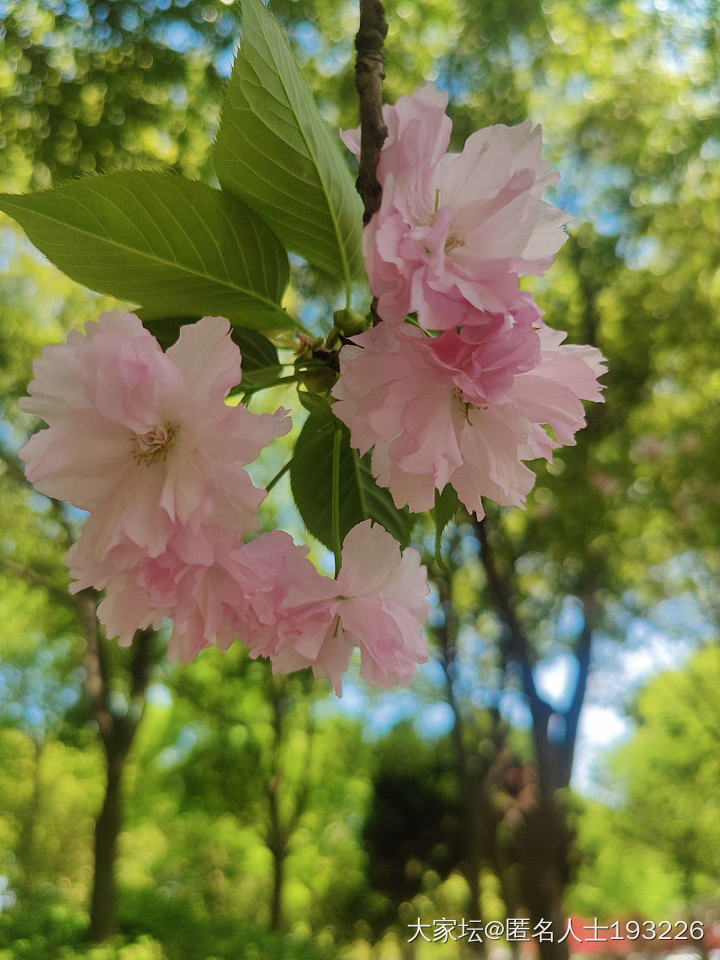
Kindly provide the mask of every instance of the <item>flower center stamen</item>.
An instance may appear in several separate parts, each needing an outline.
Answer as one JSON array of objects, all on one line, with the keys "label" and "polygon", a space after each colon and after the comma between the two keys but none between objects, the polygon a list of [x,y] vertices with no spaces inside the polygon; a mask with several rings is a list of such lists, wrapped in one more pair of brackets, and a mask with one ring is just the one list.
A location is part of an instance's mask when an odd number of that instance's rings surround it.
[{"label": "flower center stamen", "polygon": [[459,387],[455,387],[453,393],[453,400],[458,403],[462,411],[465,421],[472,426],[470,418],[470,410],[475,409],[480,409],[477,405],[465,400]]},{"label": "flower center stamen", "polygon": [[132,454],[134,460],[139,464],[149,465],[158,461],[165,462],[168,452],[173,447],[179,426],[169,421],[161,425],[156,426],[144,434],[140,435],[135,434],[132,438],[133,449]]}]

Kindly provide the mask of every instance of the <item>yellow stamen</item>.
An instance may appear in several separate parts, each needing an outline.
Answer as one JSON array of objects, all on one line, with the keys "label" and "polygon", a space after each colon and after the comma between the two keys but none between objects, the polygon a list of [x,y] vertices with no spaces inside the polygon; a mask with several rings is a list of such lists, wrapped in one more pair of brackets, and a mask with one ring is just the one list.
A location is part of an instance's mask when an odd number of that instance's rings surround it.
[{"label": "yellow stamen", "polygon": [[453,393],[453,399],[458,402],[462,410],[465,421],[472,426],[470,418],[470,410],[475,409],[480,409],[478,406],[465,400],[459,387],[455,387]]},{"label": "yellow stamen", "polygon": [[168,421],[161,426],[157,426],[142,435],[134,435],[131,440],[133,447],[132,455],[136,463],[148,466],[153,463],[165,461],[169,451],[174,444],[177,433],[179,429],[178,425]]}]

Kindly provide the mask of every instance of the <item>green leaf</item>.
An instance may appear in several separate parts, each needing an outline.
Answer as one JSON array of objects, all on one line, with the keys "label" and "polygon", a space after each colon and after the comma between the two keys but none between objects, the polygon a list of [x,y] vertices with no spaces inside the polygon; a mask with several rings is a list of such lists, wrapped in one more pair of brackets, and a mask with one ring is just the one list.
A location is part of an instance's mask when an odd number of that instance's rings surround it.
[{"label": "green leaf", "polygon": [[454,519],[460,506],[460,502],[455,489],[447,483],[442,492],[435,491],[435,503],[432,513],[435,525],[435,558],[439,567],[447,573],[449,569],[442,557],[442,535],[445,528],[450,521]]},{"label": "green leaf", "polygon": [[325,415],[329,415],[330,411],[331,402],[329,398],[326,394],[319,394],[300,389],[297,392],[299,401],[305,409],[312,413],[316,413]]},{"label": "green leaf", "polygon": [[448,483],[441,492],[436,491],[435,496],[435,505],[432,512],[434,517],[437,537],[440,538],[445,528],[450,521],[454,519],[460,506],[460,502],[454,488]]},{"label": "green leaf", "polygon": [[276,347],[263,335],[251,329],[240,327],[234,327],[232,331],[232,339],[240,347],[242,355],[242,376],[241,387],[242,391],[255,390],[270,385],[283,374]]},{"label": "green leaf", "polygon": [[47,191],[23,196],[0,194],[0,209],[14,218],[48,259],[73,279],[94,290],[143,306],[143,320],[195,315],[222,315],[247,327],[272,330],[291,327],[296,323],[279,305],[290,275],[285,249],[265,224],[236,198],[175,175],[149,172],[125,172],[78,180]]},{"label": "green leaf", "polygon": [[224,189],[235,193],[260,214],[290,249],[347,285],[364,275],[362,251],[362,205],[340,151],[339,138],[328,127],[318,111],[309,88],[297,66],[280,26],[259,0],[240,0],[242,15],[242,40],[224,102],[222,119],[214,152],[215,170]]},{"label": "green leaf", "polygon": [[153,335],[158,341],[161,347],[166,350],[176,342],[179,336],[180,330],[183,325],[196,322],[200,319],[199,315],[195,316],[178,318],[176,317],[166,317],[161,319],[149,320],[145,319],[145,311],[141,310],[137,312],[144,325]]},{"label": "green leaf", "polygon": [[350,445],[350,437],[348,429],[329,412],[311,412],[298,438],[290,471],[291,490],[297,506],[309,531],[332,550],[332,474],[334,434],[339,425],[342,430],[339,481],[340,503],[340,535],[342,540],[352,527],[368,518],[381,523],[404,547],[409,542],[415,518],[406,510],[397,509],[388,490],[377,485],[371,473],[369,455],[362,457]]}]

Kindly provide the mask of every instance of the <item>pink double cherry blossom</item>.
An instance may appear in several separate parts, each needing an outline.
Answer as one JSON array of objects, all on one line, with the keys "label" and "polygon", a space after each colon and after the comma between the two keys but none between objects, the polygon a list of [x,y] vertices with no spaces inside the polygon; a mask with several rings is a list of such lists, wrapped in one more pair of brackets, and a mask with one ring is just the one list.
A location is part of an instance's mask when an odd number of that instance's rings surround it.
[{"label": "pink double cherry blossom", "polygon": [[[535,482],[535,475],[523,462],[542,457],[550,459],[554,448],[574,442],[574,433],[586,423],[581,399],[602,400],[596,377],[603,372],[601,353],[594,348],[562,344],[565,334],[543,326],[524,331],[525,347],[511,351],[513,326],[506,337],[496,333],[483,338],[480,327],[472,328],[472,341],[452,330],[432,339],[413,326],[383,323],[356,338],[340,352],[341,376],[334,389],[336,415],[350,427],[353,444],[363,453],[372,448],[372,467],[379,484],[389,487],[396,504],[419,512],[433,507],[435,492],[450,482],[467,508],[481,518],[484,514],[483,496],[505,506],[522,505]],[[502,342],[510,347],[504,359],[497,349]],[[543,425],[552,426],[557,440],[548,434]]]},{"label": "pink double cherry blossom", "polygon": [[[42,353],[22,408],[48,423],[21,451],[28,478],[46,495],[69,501],[92,514],[67,558],[76,591],[89,587],[106,591],[98,612],[110,634],[129,644],[136,630],[174,620],[170,655],[185,661],[212,643],[224,648],[241,638],[253,657],[269,657],[276,672],[308,668],[330,680],[338,695],[354,648],[361,649],[361,676],[378,688],[408,682],[429,655],[422,627],[429,613],[427,575],[416,550],[401,548],[384,528],[365,520],[346,533],[338,578],[323,577],[286,532],[255,535],[263,492],[254,486],[245,468],[267,444],[291,429],[286,411],[259,415],[225,401],[230,388],[241,380],[241,356],[226,319],[212,316],[182,327],[176,344],[165,352],[134,314],[111,313]],[[446,153],[451,133],[446,96],[429,84],[383,111],[389,133],[378,168],[383,203],[364,231],[364,251],[370,284],[382,322],[343,345],[332,410],[350,427],[352,443],[363,453],[372,450],[372,471],[398,504],[420,512],[432,508],[436,492],[451,483],[468,510],[482,517],[484,496],[506,506],[523,504],[536,479],[526,463],[570,442],[585,422],[582,400],[599,401],[604,361],[596,347],[565,345],[565,335],[546,326],[531,295],[520,291],[520,276],[545,272],[564,240],[567,215],[541,198],[557,177],[542,157],[540,128],[493,126],[471,135],[460,154]],[[358,131],[343,135],[350,148],[359,152]]]},{"label": "pink double cherry blossom", "polygon": [[164,550],[178,523],[199,534],[197,549],[202,549],[201,525],[212,524],[243,533],[256,529],[258,508],[266,494],[253,485],[244,465],[256,459],[263,447],[289,430],[292,424],[283,409],[272,415],[251,413],[245,406],[226,406],[224,397],[241,378],[241,353],[229,337],[230,325],[224,318],[208,317],[182,328],[177,342],[166,353],[134,314],[108,313],[81,332],[72,330],[66,344],[47,347],[35,364],[35,378],[28,387],[31,396],[19,402],[23,410],[43,418],[50,428],[35,434],[21,452],[28,478],[40,492],[95,513],[100,529],[96,536],[106,550],[122,535],[154,557]]},{"label": "pink double cherry blossom", "polygon": [[[529,121],[513,128],[495,124],[470,135],[461,154],[446,153],[453,125],[445,112],[448,96],[429,83],[412,95],[401,97],[394,106],[384,106],[383,115],[389,133],[378,164],[378,178],[383,188],[382,205],[364,231],[364,254],[372,292],[378,299],[378,313],[387,321],[400,321],[413,312],[426,330],[441,330],[474,323],[479,312],[503,312],[513,307],[518,291],[519,275],[544,273],[567,236],[562,226],[570,220],[569,215],[541,199],[545,189],[560,178],[542,157],[541,127],[532,128]],[[359,156],[359,130],[343,133],[344,142]]]},{"label": "pink double cherry blossom", "polygon": [[287,533],[275,531],[244,541],[258,526],[257,510],[266,493],[254,487],[244,467],[262,448],[291,427],[285,411],[259,415],[224,402],[229,389],[241,380],[241,356],[224,318],[206,318],[182,328],[177,343],[165,353],[135,315],[115,313],[70,334],[67,344],[45,348],[22,408],[43,418],[49,427],[35,434],[21,451],[29,480],[46,495],[67,500],[91,514],[67,558],[76,591],[89,587],[106,591],[97,611],[109,634],[128,645],[139,627],[160,627],[167,617],[174,621],[169,654],[186,661],[212,643],[227,648],[237,637],[246,643],[252,656],[267,656],[280,673],[311,666],[318,676],[329,677],[339,695],[354,646],[361,649],[361,675],[379,687],[409,681],[428,654],[422,630],[428,612],[426,572],[415,549],[403,551],[383,528],[366,522],[352,529],[346,539],[339,579],[323,577]]},{"label": "pink double cherry blossom", "polygon": [[[596,347],[564,345],[566,334],[547,328],[531,295],[520,291],[520,275],[544,273],[565,239],[566,214],[542,199],[544,190],[559,178],[543,158],[540,127],[495,125],[470,135],[461,154],[446,153],[452,125],[445,112],[448,97],[430,84],[383,110],[389,134],[380,155],[378,177],[383,189],[381,207],[364,230],[364,252],[370,284],[382,322],[345,345],[340,353],[340,377],[333,390],[335,414],[349,426],[353,444],[362,454],[372,449],[373,471],[379,483],[389,488],[396,504],[419,512],[433,507],[435,492],[450,482],[469,511],[483,517],[483,496],[506,506],[523,504],[536,478],[525,462],[541,457],[551,459],[553,449],[572,442],[585,421],[582,399],[602,401],[597,379],[604,371],[604,359]],[[358,130],[342,135],[355,154],[360,150]]]}]

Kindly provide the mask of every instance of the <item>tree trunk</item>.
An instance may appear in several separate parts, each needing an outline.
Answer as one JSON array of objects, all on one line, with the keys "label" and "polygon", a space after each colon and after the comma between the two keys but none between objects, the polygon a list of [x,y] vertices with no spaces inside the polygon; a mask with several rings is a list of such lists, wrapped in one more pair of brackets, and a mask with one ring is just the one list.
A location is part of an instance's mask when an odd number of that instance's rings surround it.
[{"label": "tree trunk", "polygon": [[122,823],[121,790],[125,756],[121,755],[113,756],[108,751],[106,788],[103,805],[95,824],[94,865],[93,885],[91,897],[89,939],[93,942],[101,942],[106,940],[117,931],[117,893],[115,877],[115,869],[117,853],[117,845]]},{"label": "tree trunk", "polygon": [[567,960],[569,951],[576,942],[570,933],[562,942],[558,942],[566,935],[567,921],[563,907],[564,892],[568,881],[567,863],[569,848],[569,834],[564,815],[555,798],[541,799],[528,816],[522,844],[521,875],[521,888],[523,900],[529,913],[533,930],[542,921],[551,921],[552,940],[537,938],[541,960]]},{"label": "tree trunk", "polygon": [[562,795],[570,783],[580,715],[586,694],[596,613],[596,603],[592,583],[586,583],[581,593],[583,609],[583,625],[574,650],[577,664],[577,675],[570,703],[564,710],[557,710],[539,694],[534,677],[535,655],[524,627],[516,611],[511,562],[503,570],[496,560],[493,543],[498,530],[488,532],[487,518],[474,525],[489,589],[505,631],[501,647],[505,664],[516,663],[520,668],[524,693],[531,713],[538,779],[537,799],[525,812],[525,824],[515,848],[516,858],[520,873],[521,895],[534,926],[542,920],[552,924],[552,938],[537,939],[541,960],[567,960],[570,950],[576,942],[567,930],[567,919],[564,914],[563,899],[570,875],[569,862],[572,834],[565,812]]},{"label": "tree trunk", "polygon": [[[484,922],[482,895],[482,869],[484,864],[490,864],[492,860],[494,834],[497,828],[497,818],[492,809],[489,793],[488,768],[476,752],[467,754],[464,766],[465,782],[461,784],[464,796],[465,820],[465,828],[468,839],[467,857],[469,872],[467,878],[470,896],[470,919],[479,923]],[[467,944],[469,956],[481,960],[487,955],[487,945],[483,940]]]},{"label": "tree trunk", "polygon": [[266,673],[269,685],[268,690],[273,712],[273,741],[271,775],[267,785],[269,828],[266,842],[272,856],[273,870],[273,881],[270,905],[270,929],[276,933],[281,932],[283,921],[282,900],[285,862],[288,848],[288,839],[291,832],[282,822],[280,811],[280,793],[283,783],[280,761],[280,748],[285,735],[284,716],[286,705],[284,701],[284,680],[277,681],[273,676]]},{"label": "tree trunk", "polygon": [[[456,665],[457,620],[452,600],[449,581],[440,575],[435,581],[440,596],[443,614],[443,624],[438,629],[437,634],[442,655],[441,663],[444,671],[446,700],[452,711],[454,720],[451,737],[453,745],[456,775],[460,792],[464,834],[467,844],[461,869],[469,889],[468,919],[479,925],[483,920],[483,912],[481,882],[481,865],[489,852],[488,835],[492,833],[490,805],[484,794],[485,780],[487,771],[480,768],[478,756],[469,749],[465,741],[465,726],[463,716],[455,692],[454,680]],[[463,952],[479,960],[485,956],[485,942],[477,941],[463,946]]]},{"label": "tree trunk", "polygon": [[97,724],[106,759],[106,785],[102,808],[95,822],[94,865],[90,907],[90,922],[87,937],[91,942],[101,942],[113,935],[117,926],[117,894],[115,876],[117,845],[122,823],[121,787],[125,764],[143,713],[146,691],[155,655],[153,630],[140,630],[135,634],[129,673],[129,706],[123,714],[115,713],[111,707],[112,663],[99,632],[96,609],[97,597],[91,590],[85,590],[78,594],[78,603],[84,620],[86,644],[85,668],[86,672],[85,684],[93,718]]},{"label": "tree trunk", "polygon": [[271,930],[276,933],[282,932],[284,918],[283,913],[282,895],[284,883],[285,863],[287,851],[285,847],[279,846],[272,850],[273,860],[273,884],[271,906]]},{"label": "tree trunk", "polygon": [[[481,882],[481,869],[482,859],[480,847],[480,828],[477,805],[478,799],[473,788],[472,782],[461,782],[460,786],[462,794],[463,828],[468,843],[464,854],[465,863],[460,865],[469,890],[468,919],[475,925],[481,925],[483,921],[483,912]],[[464,942],[462,949],[463,955],[479,960],[485,957],[485,944],[481,940],[470,943]]]},{"label": "tree trunk", "polygon": [[23,816],[18,846],[19,876],[17,884],[17,891],[19,899],[30,903],[36,886],[38,859],[35,840],[35,833],[37,821],[40,813],[42,784],[41,779],[41,767],[44,745],[42,741],[31,735],[34,753],[33,762],[33,780],[32,793]]}]

